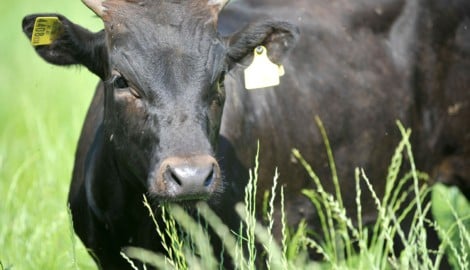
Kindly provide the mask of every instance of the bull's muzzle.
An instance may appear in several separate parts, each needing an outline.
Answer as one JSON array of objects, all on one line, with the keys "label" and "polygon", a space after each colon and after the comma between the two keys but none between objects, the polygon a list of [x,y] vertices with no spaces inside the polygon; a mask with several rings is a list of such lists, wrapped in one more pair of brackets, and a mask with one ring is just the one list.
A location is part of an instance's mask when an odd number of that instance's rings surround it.
[{"label": "bull's muzzle", "polygon": [[177,201],[192,200],[199,200],[208,199],[220,185],[221,179],[221,175],[220,168],[216,160],[211,155],[198,155],[187,157],[169,157],[162,161],[155,177],[154,190],[158,196],[171,200]]}]

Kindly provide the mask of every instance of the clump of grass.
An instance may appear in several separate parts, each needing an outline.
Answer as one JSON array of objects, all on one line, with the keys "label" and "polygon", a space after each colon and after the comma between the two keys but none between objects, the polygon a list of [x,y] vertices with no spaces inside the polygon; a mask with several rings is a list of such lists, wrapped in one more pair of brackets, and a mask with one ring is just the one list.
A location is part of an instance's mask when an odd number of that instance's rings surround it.
[{"label": "clump of grass", "polygon": [[436,189],[433,200],[441,208],[440,212],[446,214],[443,219],[446,222],[436,222],[432,224],[436,229],[443,240],[443,244],[446,248],[447,253],[450,263],[457,269],[470,269],[468,254],[470,254],[470,234],[469,230],[470,226],[470,209],[465,198],[458,196],[458,191],[452,189],[449,197],[449,193],[445,187],[437,186]]},{"label": "clump of grass", "polygon": [[[317,240],[308,235],[305,221],[301,222],[293,233],[289,235],[284,207],[284,195],[282,187],[278,188],[278,174],[276,169],[271,191],[264,194],[265,202],[262,207],[268,225],[262,225],[256,218],[257,178],[259,151],[256,156],[255,168],[250,171],[250,178],[245,190],[245,201],[236,206],[236,210],[242,221],[237,232],[231,231],[206,204],[200,203],[197,207],[200,218],[193,218],[178,205],[166,205],[161,207],[165,224],[164,229],[156,222],[149,204],[145,201],[160,236],[167,255],[157,254],[137,248],[127,248],[123,254],[131,262],[136,259],[160,269],[222,269],[223,262],[221,254],[214,254],[205,226],[199,223],[201,217],[223,242],[224,250],[233,261],[234,269],[255,269],[262,263],[268,269],[306,269],[314,266],[321,269],[439,269],[446,249],[450,250],[456,266],[461,269],[468,269],[468,251],[470,244],[470,235],[466,223],[453,212],[455,221],[447,230],[425,218],[432,206],[425,200],[431,191],[426,182],[428,176],[416,169],[409,140],[411,131],[397,122],[402,138],[391,160],[387,175],[385,193],[381,199],[377,194],[363,169],[357,168],[355,175],[357,217],[353,218],[348,215],[343,203],[333,155],[326,132],[320,119],[315,118],[324,140],[336,193],[330,194],[325,190],[319,178],[297,149],[292,152],[304,167],[315,184],[315,189],[302,191],[303,195],[308,197],[317,211],[323,239]],[[372,195],[377,209],[377,221],[371,226],[363,225],[361,197],[366,191]],[[426,226],[432,226],[442,235],[443,241],[437,250],[429,250],[426,244],[427,236]],[[306,254],[310,249],[322,255],[324,260],[320,263],[310,261]],[[281,202],[281,221],[274,220],[274,204],[279,198]],[[273,233],[275,222],[280,222],[282,234],[281,239],[275,240]],[[403,247],[402,252],[396,253],[395,248],[397,238]],[[455,231],[460,236],[457,242],[451,240]],[[404,228],[405,219],[412,225],[408,230]],[[360,190],[361,182],[365,183],[369,190]],[[405,160],[409,163],[404,167]]]},{"label": "clump of grass", "polygon": [[[314,171],[297,150],[293,151],[294,155],[304,166],[316,185],[316,190],[304,190],[303,192],[313,203],[318,213],[324,240],[318,241],[308,238],[309,245],[322,255],[328,268],[353,269],[360,269],[364,268],[379,269],[393,268],[402,269],[423,269],[423,261],[427,265],[426,269],[432,269],[433,265],[429,255],[431,251],[426,249],[426,234],[423,218],[429,209],[430,205],[422,206],[424,198],[429,191],[426,187],[419,183],[426,179],[426,175],[418,172],[414,165],[409,139],[411,132],[398,123],[399,128],[402,134],[402,139],[397,148],[389,166],[384,197],[380,198],[376,193],[365,172],[360,169],[356,169],[356,198],[357,216],[355,221],[348,216],[342,202],[340,188],[334,172],[333,181],[336,191],[335,196],[326,192],[320,180]],[[371,227],[363,225],[362,218],[361,194],[366,191],[360,189],[360,181],[364,181],[375,202],[378,215],[376,223]],[[324,128],[319,118],[315,118],[321,131],[327,150],[331,169],[334,170],[334,160]],[[400,174],[405,152],[408,156],[411,169],[400,178]],[[398,237],[404,246],[404,251],[400,254],[395,254],[394,246]],[[412,217],[412,228],[407,232],[402,227],[403,219]],[[410,197],[414,198],[406,208],[403,204]],[[412,189],[405,189],[409,183],[412,179]],[[371,228],[373,233],[368,233]]]}]

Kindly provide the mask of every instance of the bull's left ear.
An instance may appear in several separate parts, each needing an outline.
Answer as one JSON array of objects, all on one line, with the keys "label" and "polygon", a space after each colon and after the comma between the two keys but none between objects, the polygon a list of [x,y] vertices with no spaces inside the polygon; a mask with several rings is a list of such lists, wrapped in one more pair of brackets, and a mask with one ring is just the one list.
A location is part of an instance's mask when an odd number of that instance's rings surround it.
[{"label": "bull's left ear", "polygon": [[31,41],[35,24],[37,18],[55,18],[59,23],[59,28],[56,37],[47,44],[33,45],[35,50],[43,59],[52,64],[64,66],[73,65],[82,65],[86,67],[92,72],[103,79],[105,73],[107,62],[106,64],[105,36],[103,31],[93,33],[82,27],[73,23],[63,16],[59,14],[34,14],[24,17],[22,23],[23,31]]},{"label": "bull's left ear", "polygon": [[257,46],[262,45],[266,47],[268,52],[268,57],[275,63],[279,63],[297,43],[299,36],[299,28],[290,23],[282,21],[275,21],[265,20],[250,24],[243,29],[232,36],[228,40],[229,45],[228,54],[229,68],[232,68],[236,63],[240,63],[247,57],[252,55],[254,50]]}]

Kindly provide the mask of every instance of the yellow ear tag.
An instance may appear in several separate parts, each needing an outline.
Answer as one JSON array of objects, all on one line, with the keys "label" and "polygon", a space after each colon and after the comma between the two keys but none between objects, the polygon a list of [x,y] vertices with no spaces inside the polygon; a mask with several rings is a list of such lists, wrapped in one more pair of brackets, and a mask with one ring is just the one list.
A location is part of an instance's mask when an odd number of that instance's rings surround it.
[{"label": "yellow ear tag", "polygon": [[31,39],[32,46],[47,45],[52,44],[58,37],[62,29],[60,20],[56,17],[37,17],[34,26]]},{"label": "yellow ear tag", "polygon": [[279,77],[284,75],[284,69],[282,65],[278,65],[271,62],[267,55],[267,49],[263,46],[259,46],[254,49],[254,56],[253,61],[248,68],[246,68],[244,72],[245,78],[245,88],[248,90],[256,89],[279,85],[280,81]]}]

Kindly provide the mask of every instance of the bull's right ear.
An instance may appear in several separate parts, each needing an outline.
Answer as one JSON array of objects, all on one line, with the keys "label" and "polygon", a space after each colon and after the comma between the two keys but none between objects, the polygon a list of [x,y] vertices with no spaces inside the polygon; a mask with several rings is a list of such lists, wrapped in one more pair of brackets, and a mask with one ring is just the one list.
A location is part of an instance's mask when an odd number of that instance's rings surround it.
[{"label": "bull's right ear", "polygon": [[58,14],[35,14],[24,17],[22,24],[23,30],[27,37],[31,40],[35,23],[37,17],[56,17],[60,21],[58,35],[51,44],[45,45],[38,45],[34,47],[36,51],[43,59],[52,64],[65,66],[78,64],[86,67],[92,72],[104,80],[107,63],[106,47],[104,31],[93,33],[84,28],[73,23],[63,16]]},{"label": "bull's right ear", "polygon": [[280,63],[282,59],[288,54],[291,49],[295,47],[299,37],[299,28],[289,22],[273,20],[260,20],[246,26],[245,28],[231,36],[228,40],[229,47],[228,52],[229,61],[228,62],[229,68],[233,66],[234,64],[244,62],[242,61],[248,57],[252,57],[253,50],[258,46],[262,45],[266,47],[268,51],[268,57],[275,63]]}]

